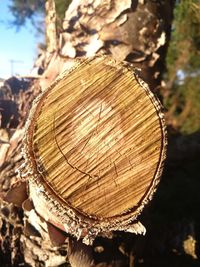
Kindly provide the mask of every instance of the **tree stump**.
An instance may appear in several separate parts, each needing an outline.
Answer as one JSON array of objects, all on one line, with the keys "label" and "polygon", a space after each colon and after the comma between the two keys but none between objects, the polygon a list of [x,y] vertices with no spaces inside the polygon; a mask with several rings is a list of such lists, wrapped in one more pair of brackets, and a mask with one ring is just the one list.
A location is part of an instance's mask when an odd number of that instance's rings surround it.
[{"label": "tree stump", "polygon": [[148,86],[138,78],[131,66],[126,63],[118,63],[106,55],[77,62],[71,70],[65,73],[36,99],[30,114],[26,129],[26,133],[24,141],[24,151],[26,175],[29,185],[30,197],[33,201],[36,211],[47,221],[78,238],[83,238],[83,242],[90,243],[99,232],[108,232],[114,230],[120,230],[136,232],[144,232],[144,228],[140,223],[134,224],[135,220],[151,197],[159,181],[165,157],[166,138],[164,121],[160,103],[148,88]]}]

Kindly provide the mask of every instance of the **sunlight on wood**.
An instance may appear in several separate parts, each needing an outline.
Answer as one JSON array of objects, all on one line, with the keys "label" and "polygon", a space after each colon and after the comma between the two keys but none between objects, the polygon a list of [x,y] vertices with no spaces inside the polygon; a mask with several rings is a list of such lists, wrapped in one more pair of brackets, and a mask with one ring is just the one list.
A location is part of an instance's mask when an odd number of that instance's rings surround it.
[{"label": "sunlight on wood", "polygon": [[159,114],[160,105],[147,89],[143,87],[129,67],[115,62],[104,57],[97,57],[96,59],[83,62],[79,64],[70,73],[65,75],[46,92],[37,103],[29,131],[31,143],[30,148],[34,153],[32,160],[36,165],[39,172],[42,176],[42,181],[48,185],[61,202],[86,215],[101,218],[109,218],[123,214],[129,210],[136,211],[144,199],[150,196],[155,181],[159,175],[161,163],[164,157],[163,152],[163,130]]}]

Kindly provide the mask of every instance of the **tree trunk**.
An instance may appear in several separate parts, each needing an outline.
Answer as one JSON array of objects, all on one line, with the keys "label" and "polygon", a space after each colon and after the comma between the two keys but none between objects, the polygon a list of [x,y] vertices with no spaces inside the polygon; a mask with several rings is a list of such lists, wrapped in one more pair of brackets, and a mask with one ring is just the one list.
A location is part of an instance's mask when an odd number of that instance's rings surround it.
[{"label": "tree trunk", "polygon": [[64,74],[48,89],[43,92],[36,101],[28,121],[24,142],[25,172],[30,189],[30,195],[36,210],[43,218],[64,230],[78,239],[83,237],[83,242],[91,245],[94,238],[101,232],[105,233],[115,230],[123,230],[141,234],[144,230],[139,223],[135,226],[135,222],[138,215],[152,196],[160,177],[165,157],[165,150],[166,142],[164,121],[159,102],[127,65],[117,63],[111,58],[106,56],[87,60],[78,64],[68,73]]},{"label": "tree trunk", "polygon": [[[148,1],[115,1],[102,2],[94,1],[91,3],[87,1],[73,2],[66,13],[66,17],[63,26],[63,31],[59,37],[59,42],[51,42],[50,57],[47,53],[46,61],[47,67],[43,75],[39,81],[42,91],[50,85],[58,75],[75,64],[74,58],[85,56],[89,57],[98,54],[111,54],[118,61],[126,60],[132,63],[132,65],[142,70],[140,74],[154,92],[159,86],[161,81],[161,76],[164,66],[165,53],[169,39],[170,28],[172,19],[173,1],[164,1],[160,2]],[[6,229],[15,228],[5,235],[6,239],[1,243],[4,250],[9,242],[11,247],[14,238],[18,240],[16,244],[16,253],[10,253],[11,265],[15,266],[23,262],[23,258],[18,257],[21,247],[24,254],[25,262],[33,266],[57,266],[61,265],[67,261],[66,253],[68,245],[68,237],[63,231],[56,228],[48,220],[44,221],[42,217],[38,215],[36,208],[30,200],[22,201],[26,199],[26,193],[18,205],[22,204],[25,212],[24,219],[24,224],[22,227],[22,218],[16,222],[6,215],[2,220],[2,224],[5,224]],[[7,187],[2,188],[3,196],[12,182],[16,180],[16,176],[12,170],[8,169],[8,162],[12,160],[14,169],[22,162],[18,155],[20,147],[18,145],[18,150],[14,150],[6,155],[2,169],[2,181],[1,185],[5,184],[5,180],[9,182]],[[11,189],[7,197],[14,198],[12,194],[17,192],[22,192],[19,184],[19,191],[17,186]],[[86,262],[90,265],[92,261],[88,252],[85,254],[85,249],[80,249],[83,253]],[[155,111],[159,107],[153,106],[155,117],[160,113]],[[23,118],[25,118],[24,106],[19,104],[19,106],[23,111]],[[54,34],[55,27],[54,18],[51,21]],[[27,103],[27,98],[20,96],[23,103]],[[53,248],[48,238],[58,247]],[[22,230],[20,233],[17,229],[18,222]],[[54,7],[53,5],[49,5],[51,12]],[[36,86],[31,89],[36,93]],[[21,142],[21,135],[16,141]],[[112,167],[116,177],[116,169]],[[113,186],[117,188],[115,182],[112,182]],[[10,240],[7,238],[9,234],[12,236]],[[125,206],[124,211],[131,206]],[[105,215],[102,210],[100,216]],[[142,226],[135,225],[135,229]],[[76,257],[80,262],[80,256]],[[64,245],[60,246],[65,239]],[[36,193],[41,193],[39,189]],[[111,213],[116,211],[111,209]],[[119,211],[123,213],[123,208]],[[145,115],[141,112],[140,116]],[[82,266],[81,263],[76,266]],[[143,101],[143,97],[139,100]],[[98,190],[94,193],[98,194]],[[133,206],[137,203],[133,202]],[[118,229],[126,229],[122,227]],[[23,124],[18,127],[23,127]],[[70,245],[70,248],[75,246]]]},{"label": "tree trunk", "polygon": [[135,1],[127,0],[122,2],[118,0],[114,1],[107,0],[102,3],[94,1],[91,3],[88,1],[73,1],[66,13],[63,25],[63,31],[60,35],[59,50],[57,60],[57,70],[52,70],[51,63],[45,74],[45,78],[46,82],[44,86],[49,85],[56,76],[66,68],[74,57],[93,56],[98,53],[111,53],[114,58],[119,61],[125,60],[129,62],[134,66],[142,70],[140,74],[141,78],[149,85],[151,90],[155,91],[159,88],[165,64],[165,57],[169,40],[171,28],[171,24],[173,15],[174,0],[168,1]]}]

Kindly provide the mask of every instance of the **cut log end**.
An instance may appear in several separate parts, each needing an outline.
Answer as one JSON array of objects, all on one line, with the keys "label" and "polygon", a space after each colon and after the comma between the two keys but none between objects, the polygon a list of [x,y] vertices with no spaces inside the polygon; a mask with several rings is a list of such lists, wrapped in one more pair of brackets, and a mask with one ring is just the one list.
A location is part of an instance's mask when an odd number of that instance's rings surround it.
[{"label": "cut log end", "polygon": [[[44,202],[49,214],[54,214],[57,221],[61,221],[68,232],[69,222],[76,221],[78,225],[82,224],[82,228],[87,228],[87,224],[95,228],[99,231],[107,229],[121,229],[122,225],[126,225],[138,215],[151,197],[159,180],[165,155],[166,139],[164,122],[160,104],[147,87],[134,73],[132,69],[126,65],[117,63],[108,57],[96,57],[77,64],[75,68],[61,77],[35,101],[27,126],[25,141],[25,156],[27,160],[27,168],[32,170],[33,174],[29,179],[34,197],[38,196]],[[41,193],[35,195],[34,191]],[[34,201],[39,203],[39,199]]]}]

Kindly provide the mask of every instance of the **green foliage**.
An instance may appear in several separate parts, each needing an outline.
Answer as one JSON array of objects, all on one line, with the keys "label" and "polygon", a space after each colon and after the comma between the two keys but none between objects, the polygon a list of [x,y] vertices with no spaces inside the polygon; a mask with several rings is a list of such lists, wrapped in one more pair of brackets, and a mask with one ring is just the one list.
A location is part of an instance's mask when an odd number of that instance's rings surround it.
[{"label": "green foliage", "polygon": [[[167,57],[167,67],[168,71],[167,76],[168,82],[172,87],[168,96],[164,100],[165,105],[169,110],[169,114],[174,124],[173,126],[177,127],[182,133],[187,134],[200,130],[200,116],[198,111],[200,110],[200,90],[199,86],[200,80],[200,0],[182,0],[177,3],[174,12],[174,19],[172,35]],[[177,75],[180,70],[183,77],[180,79],[179,75]]]},{"label": "green foliage", "polygon": [[63,20],[65,15],[65,11],[66,11],[71,1],[72,0],[55,0],[56,12],[59,19],[59,20]]},{"label": "green foliage", "polygon": [[61,31],[62,31],[62,23],[65,16],[65,13],[68,7],[71,2],[71,0],[55,0],[55,5],[57,17],[57,28],[58,32]]},{"label": "green foliage", "polygon": [[177,67],[180,67],[180,69],[189,70],[193,70],[195,68],[200,66],[200,57],[199,53],[200,49],[200,0],[182,0],[177,5],[174,12],[174,21],[173,26],[172,37],[169,48],[167,60],[168,65],[168,69],[172,72],[177,71]]},{"label": "green foliage", "polygon": [[183,123],[180,128],[181,132],[189,134],[199,130],[200,128],[200,79],[200,75],[199,75],[195,77],[187,77],[184,82],[184,84],[180,87],[180,91],[182,91],[183,102],[184,100],[185,102],[185,107],[186,105],[188,106],[187,111],[188,109],[187,115]]},{"label": "green foliage", "polygon": [[[14,25],[18,28],[22,26],[24,26],[28,19],[32,21],[32,23],[36,24],[37,20],[37,16],[40,15],[44,18],[45,14],[45,2],[47,1],[41,0],[10,0],[10,3],[9,8],[11,12],[13,15],[14,19],[12,23]],[[56,10],[57,15],[58,19],[58,23],[61,24],[61,22],[64,18],[65,12],[67,9],[71,1],[69,0],[55,0]]]},{"label": "green foliage", "polygon": [[45,1],[43,0],[11,0],[10,3],[9,8],[14,17],[13,24],[19,28],[19,27],[24,25],[28,19],[32,20],[33,21],[35,17],[38,13],[44,13],[45,7]]}]

